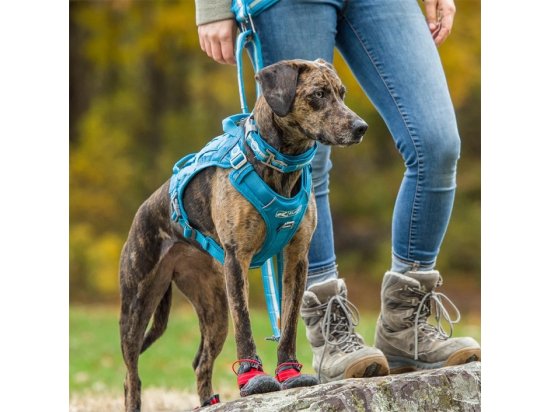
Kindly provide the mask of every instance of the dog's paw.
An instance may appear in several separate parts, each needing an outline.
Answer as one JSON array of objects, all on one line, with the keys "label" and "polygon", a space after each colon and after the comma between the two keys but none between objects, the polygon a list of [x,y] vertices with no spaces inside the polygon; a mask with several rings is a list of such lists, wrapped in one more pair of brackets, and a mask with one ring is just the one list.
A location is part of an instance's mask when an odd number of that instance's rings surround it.
[{"label": "dog's paw", "polygon": [[300,387],[304,387],[317,385],[320,383],[316,376],[311,375],[301,374],[300,375],[293,377],[281,382],[281,386],[283,390]]},{"label": "dog's paw", "polygon": [[289,389],[299,387],[313,386],[319,384],[319,380],[313,375],[305,375],[301,374],[302,365],[296,361],[290,361],[288,362],[284,362],[278,365],[275,373],[277,380],[281,383],[282,389]]},{"label": "dog's paw", "polygon": [[248,381],[245,385],[241,387],[240,391],[240,395],[244,397],[252,395],[257,394],[272,392],[281,390],[281,384],[274,378],[268,375],[256,375]]},{"label": "dog's paw", "polygon": [[219,394],[214,394],[208,399],[204,401],[201,405],[196,407],[193,409],[194,411],[199,410],[206,407],[220,403],[220,399]]}]

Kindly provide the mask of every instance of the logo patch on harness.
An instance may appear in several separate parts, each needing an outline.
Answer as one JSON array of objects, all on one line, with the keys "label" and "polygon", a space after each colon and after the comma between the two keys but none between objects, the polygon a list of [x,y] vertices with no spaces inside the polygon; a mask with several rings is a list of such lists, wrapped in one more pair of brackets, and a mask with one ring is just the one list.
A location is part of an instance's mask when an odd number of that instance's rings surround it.
[{"label": "logo patch on harness", "polygon": [[276,212],[275,217],[278,218],[287,218],[295,216],[302,210],[302,205],[299,206],[299,207],[293,210],[281,210]]}]

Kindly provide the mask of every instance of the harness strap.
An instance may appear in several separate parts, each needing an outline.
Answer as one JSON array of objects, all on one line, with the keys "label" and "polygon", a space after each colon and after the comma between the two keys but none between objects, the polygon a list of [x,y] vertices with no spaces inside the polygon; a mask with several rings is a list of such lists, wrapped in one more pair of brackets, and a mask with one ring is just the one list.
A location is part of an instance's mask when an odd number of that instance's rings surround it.
[{"label": "harness strap", "polygon": [[281,383],[287,380],[301,375],[301,370],[303,365],[297,362],[286,362],[279,364],[275,371],[276,379]]},{"label": "harness strap", "polygon": [[[267,375],[263,370],[262,364],[259,360],[253,359],[239,359],[232,364],[232,368],[233,372],[237,375],[237,382],[240,389],[245,385],[253,378],[258,375]],[[235,371],[235,365],[239,363],[239,367],[238,371]]]},{"label": "harness strap", "polygon": [[187,221],[182,220],[178,221],[183,228],[183,237],[194,240],[200,245],[202,249],[208,253],[217,260],[223,265],[224,263],[224,250],[218,245],[216,241],[209,237],[204,235],[199,231],[191,227]]},{"label": "harness strap", "polygon": [[[171,194],[171,206],[172,212],[171,216],[172,220],[177,221],[183,229],[182,235],[183,233],[184,238],[191,239],[197,242],[201,247],[203,249],[217,260],[223,265],[224,261],[224,250],[219,246],[215,240],[210,237],[206,236],[199,231],[190,226],[188,219],[182,207],[180,207],[178,196],[179,194],[177,187]],[[178,162],[174,167],[175,171],[179,166]]]},{"label": "harness strap", "polygon": [[233,171],[229,174],[229,178],[235,189],[256,208],[257,212],[261,215],[266,226],[266,235],[262,249],[255,254],[251,263],[251,267],[259,267],[268,259],[280,252],[295,234],[298,229],[299,225],[306,213],[312,186],[310,167],[302,172],[300,190],[293,198],[284,198],[271,189],[254,170],[252,164],[248,163],[243,167]]}]

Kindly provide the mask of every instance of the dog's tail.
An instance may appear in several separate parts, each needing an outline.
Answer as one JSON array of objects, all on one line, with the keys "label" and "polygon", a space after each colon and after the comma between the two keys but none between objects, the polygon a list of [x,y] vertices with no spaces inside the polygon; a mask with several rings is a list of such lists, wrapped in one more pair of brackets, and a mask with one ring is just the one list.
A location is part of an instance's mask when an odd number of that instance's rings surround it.
[{"label": "dog's tail", "polygon": [[155,311],[153,321],[145,336],[140,353],[142,353],[163,334],[167,327],[171,304],[172,296],[172,285],[171,282],[168,288],[161,300]]}]

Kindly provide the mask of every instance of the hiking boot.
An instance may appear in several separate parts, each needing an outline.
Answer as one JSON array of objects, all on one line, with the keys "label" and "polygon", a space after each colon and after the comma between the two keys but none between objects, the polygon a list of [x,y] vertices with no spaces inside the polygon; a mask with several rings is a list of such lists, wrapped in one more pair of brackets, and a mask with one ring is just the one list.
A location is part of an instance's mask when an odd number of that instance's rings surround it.
[{"label": "hiking boot", "polygon": [[313,351],[313,366],[318,375],[320,382],[324,383],[341,379],[387,375],[389,371],[388,364],[382,352],[378,349],[366,346],[362,337],[353,331],[358,322],[358,311],[347,299],[347,290],[343,279],[334,279],[313,285],[306,290],[304,294],[301,309],[301,314],[306,326],[306,334]]},{"label": "hiking boot", "polygon": [[[377,324],[375,340],[375,346],[383,352],[389,363],[391,373],[398,373],[422,369],[431,369],[481,360],[481,350],[477,341],[470,337],[452,338],[453,325],[460,320],[460,313],[454,304],[443,294],[435,291],[435,287],[442,285],[442,279],[438,271],[410,271],[405,273],[387,272],[383,278],[381,296],[381,311]],[[456,313],[456,319],[452,321],[442,301],[447,301]],[[431,313],[432,304],[435,312],[436,326],[429,324],[427,320]],[[441,323],[442,318],[450,324],[449,334],[444,330]]]}]

